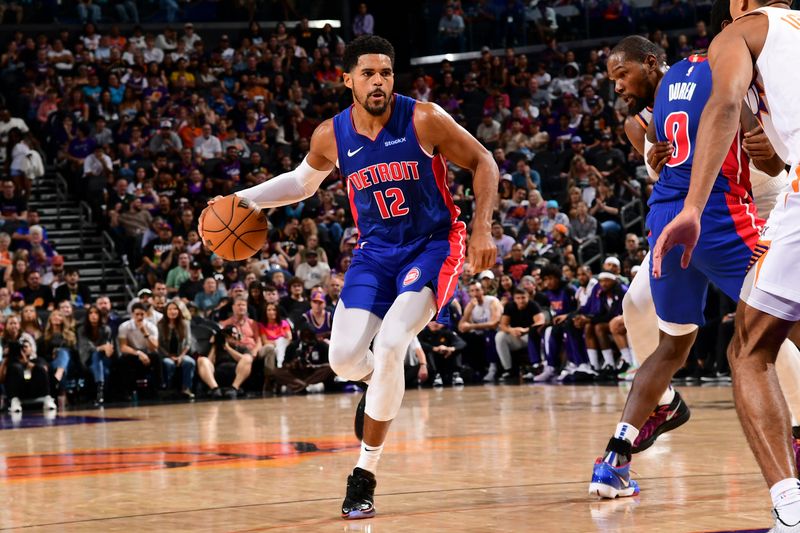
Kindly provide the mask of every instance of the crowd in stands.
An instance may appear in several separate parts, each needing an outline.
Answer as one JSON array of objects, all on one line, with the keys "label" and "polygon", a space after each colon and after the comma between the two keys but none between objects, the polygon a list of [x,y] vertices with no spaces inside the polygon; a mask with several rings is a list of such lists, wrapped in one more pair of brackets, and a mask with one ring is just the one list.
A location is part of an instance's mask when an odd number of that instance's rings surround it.
[{"label": "crowd in stands", "polygon": [[[11,410],[20,411],[22,400],[43,396],[48,410],[68,392],[92,398],[98,406],[108,398],[130,400],[139,394],[224,397],[352,388],[336,379],[326,361],[331,322],[357,239],[344,180],[334,171],[315,195],[300,203],[268,210],[269,238],[261,251],[247,261],[228,263],[204,248],[197,234],[197,218],[209,198],[258,184],[296,166],[306,156],[313,128],[352,102],[342,82],[343,39],[329,27],[315,32],[304,26],[264,31],[255,23],[240,34],[208,39],[188,24],[154,33],[88,24],[79,32],[59,31],[48,34],[15,33],[0,58],[0,76],[10,88],[0,112],[0,162],[4,167],[0,204],[0,263],[6,288],[0,288],[3,360],[0,373]],[[622,124],[627,112],[625,101],[616,98],[604,68],[610,47],[571,51],[551,38],[549,48],[537,56],[483,51],[480,58],[457,66],[445,60],[433,70],[416,72],[401,90],[420,100],[437,102],[493,152],[502,177],[492,234],[498,249],[496,265],[482,273],[465,268],[451,310],[454,321],[448,326],[431,322],[408,351],[409,386],[520,379],[539,381],[615,379],[633,363],[620,314],[623,294],[647,252],[642,223],[627,224],[620,212],[628,204],[643,208],[651,187],[641,159],[626,140]],[[77,270],[65,264],[27,200],[35,170],[29,160],[39,152],[66,177],[74,194],[90,202],[95,220],[112,236],[118,253],[137,275],[138,293],[127,309],[112,309],[108,297],[88,292]],[[706,377],[725,371],[724,345],[714,346],[717,330],[731,323],[724,301],[711,311],[707,337],[701,336],[696,356]],[[470,174],[450,165],[447,185],[468,223],[474,210]],[[658,31],[652,35],[672,60],[688,54],[687,38],[672,43]],[[373,27],[362,7],[356,26],[366,34]],[[700,25],[693,46],[709,42]],[[581,261],[589,253],[598,259],[590,263]],[[685,375],[698,378],[694,367]]]}]

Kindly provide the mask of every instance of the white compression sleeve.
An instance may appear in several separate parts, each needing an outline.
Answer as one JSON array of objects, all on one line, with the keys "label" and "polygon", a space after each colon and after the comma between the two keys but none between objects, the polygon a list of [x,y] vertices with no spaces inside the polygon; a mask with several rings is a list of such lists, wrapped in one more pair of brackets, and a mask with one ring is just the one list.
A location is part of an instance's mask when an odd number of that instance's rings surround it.
[{"label": "white compression sleeve", "polygon": [[645,135],[644,142],[644,163],[649,177],[655,182],[659,180],[659,174],[650,166],[648,162],[647,155],[650,149],[654,145],[647,139],[647,135]]},{"label": "white compression sleeve", "polygon": [[331,171],[324,171],[318,170],[309,165],[306,158],[300,163],[296,169],[273,178],[265,182],[235,193],[239,197],[245,198],[264,208],[278,207],[295,203],[310,197],[318,188]]}]

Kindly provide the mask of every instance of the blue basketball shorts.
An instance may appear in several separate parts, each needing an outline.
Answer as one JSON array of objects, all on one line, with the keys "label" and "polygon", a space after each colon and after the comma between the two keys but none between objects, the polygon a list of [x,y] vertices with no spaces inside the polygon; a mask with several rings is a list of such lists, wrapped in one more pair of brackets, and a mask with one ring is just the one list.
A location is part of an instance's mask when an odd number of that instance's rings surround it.
[{"label": "blue basketball shorts", "polygon": [[[701,234],[687,269],[681,268],[682,246],[674,247],[662,260],[661,277],[655,280],[652,275],[652,260],[649,266],[651,290],[658,318],[662,321],[677,324],[694,324],[700,326],[704,325],[704,312],[709,282],[713,283],[734,301],[738,301],[739,295],[753,251],[758,240],[763,220],[758,218],[754,204],[736,196],[727,194],[713,193],[701,218]],[[683,200],[653,204],[647,218],[647,224],[650,231],[648,238],[652,250],[665,226],[677,216],[683,207]]]},{"label": "blue basketball shorts", "polygon": [[383,319],[391,306],[400,294],[411,291],[419,292],[427,285],[433,290],[439,312],[437,320],[446,324],[450,319],[446,309],[453,297],[464,264],[466,248],[466,225],[462,222],[456,222],[445,238],[422,239],[407,246],[383,246],[370,241],[355,250],[351,265],[346,273],[341,298],[346,307],[364,309]]}]

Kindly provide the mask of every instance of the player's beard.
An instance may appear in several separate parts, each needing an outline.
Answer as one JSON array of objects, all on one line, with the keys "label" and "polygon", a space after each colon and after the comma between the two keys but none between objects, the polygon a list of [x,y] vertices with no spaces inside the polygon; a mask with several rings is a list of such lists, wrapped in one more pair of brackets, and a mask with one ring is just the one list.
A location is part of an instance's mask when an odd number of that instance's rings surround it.
[{"label": "player's beard", "polygon": [[[645,109],[648,105],[652,105],[653,101],[653,97],[648,98],[644,98],[634,95],[630,95],[634,100],[633,104],[629,105],[628,114],[629,116],[633,116],[639,113]],[[646,92],[647,94],[654,95],[656,89],[653,85],[648,82]]]},{"label": "player's beard", "polygon": [[[383,90],[377,89],[365,95],[367,96],[363,100],[354,92],[353,93],[356,100],[368,113],[374,116],[380,116],[384,114],[390,103],[390,98]],[[378,106],[373,106],[369,104],[370,98],[372,95],[378,93],[384,96],[382,105]]]}]

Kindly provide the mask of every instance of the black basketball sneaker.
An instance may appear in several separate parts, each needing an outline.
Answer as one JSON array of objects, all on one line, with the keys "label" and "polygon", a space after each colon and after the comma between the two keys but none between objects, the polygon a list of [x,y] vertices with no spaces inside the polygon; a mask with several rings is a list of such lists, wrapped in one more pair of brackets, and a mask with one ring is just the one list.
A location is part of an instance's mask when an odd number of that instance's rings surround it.
[{"label": "black basketball sneaker", "polygon": [[346,496],[342,505],[342,518],[350,520],[369,518],[375,515],[374,500],[374,492],[377,484],[374,474],[361,468],[356,467],[348,478]]}]

